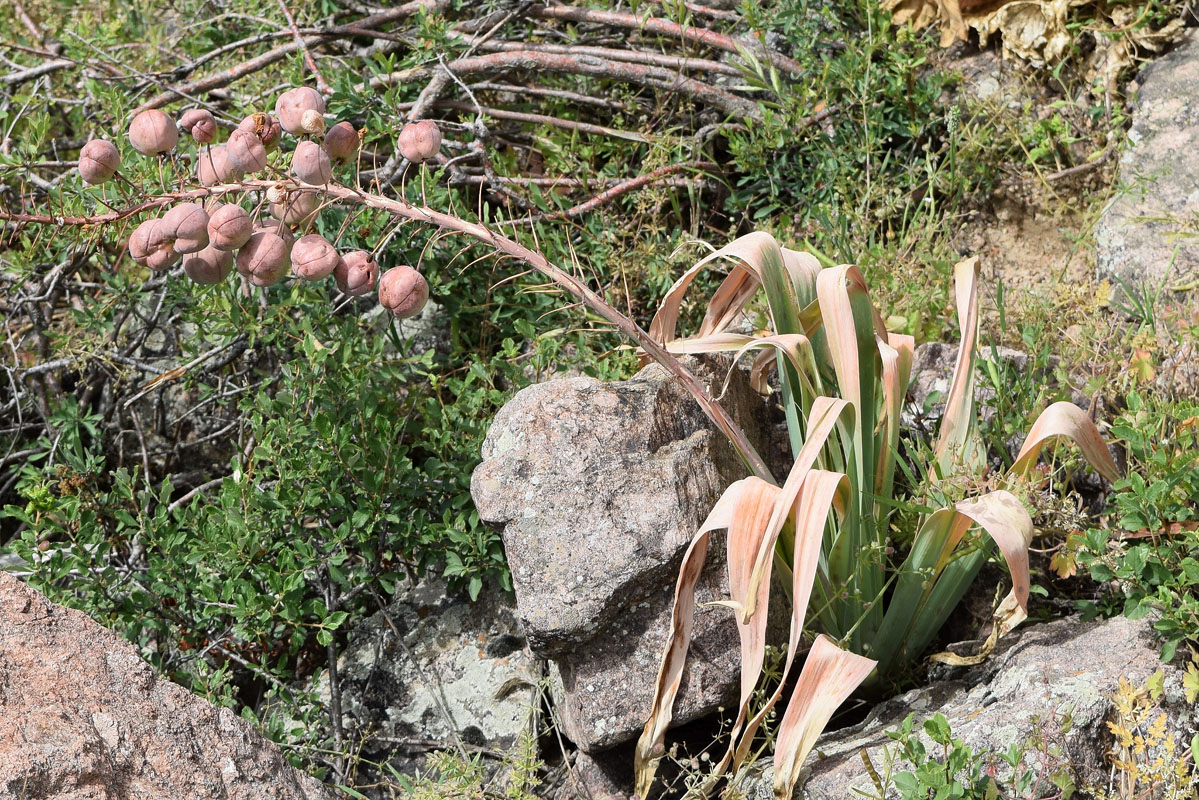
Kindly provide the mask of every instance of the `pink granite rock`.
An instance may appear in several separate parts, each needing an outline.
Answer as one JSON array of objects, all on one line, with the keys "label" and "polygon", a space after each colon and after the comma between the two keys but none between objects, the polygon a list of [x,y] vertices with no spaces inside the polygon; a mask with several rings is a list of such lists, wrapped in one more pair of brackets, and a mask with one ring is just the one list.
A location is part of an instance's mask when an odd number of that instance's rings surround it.
[{"label": "pink granite rock", "polygon": [[333,800],[335,792],[289,765],[276,745],[229,709],[216,707],[155,674],[130,643],[77,611],[58,606],[14,577],[0,572],[0,797],[30,800],[113,800],[129,798],[260,800]]}]

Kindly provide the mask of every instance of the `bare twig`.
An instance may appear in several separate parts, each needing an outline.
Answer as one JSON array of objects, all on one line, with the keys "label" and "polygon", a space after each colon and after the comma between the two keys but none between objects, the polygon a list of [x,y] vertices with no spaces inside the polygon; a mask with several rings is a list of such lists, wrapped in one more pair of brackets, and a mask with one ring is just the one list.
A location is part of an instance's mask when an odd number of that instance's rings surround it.
[{"label": "bare twig", "polygon": [[599,125],[537,114],[512,111],[481,106],[477,107],[471,104],[455,101],[438,101],[436,107],[467,111],[479,111],[495,119],[533,123],[590,134],[612,137],[641,142],[649,141],[644,135],[635,132],[616,129]]},{"label": "bare twig", "polygon": [[[734,53],[753,47],[727,35],[696,26],[684,26],[666,19],[651,17],[640,17],[634,14],[562,5],[564,6],[535,6],[530,12],[533,16],[577,22],[592,22],[684,40]],[[792,76],[801,77],[804,73],[803,67],[797,62],[780,54],[770,51],[758,44],[773,65]]]},{"label": "bare twig", "polygon": [[699,171],[716,169],[717,165],[710,162],[698,161],[667,165],[613,186],[584,202],[562,211],[539,215],[523,220],[515,221],[510,224],[525,224],[550,220],[572,218],[588,212],[615,199],[624,194],[647,185],[661,181],[663,178],[681,171],[692,170]]},{"label": "bare twig", "polygon": [[276,0],[287,21],[298,49],[303,53],[305,64],[316,80],[318,91],[325,95],[332,95],[332,90],[321,74],[305,40],[300,34],[295,20],[285,0]]},{"label": "bare twig", "polygon": [[639,50],[577,45],[563,45],[508,41],[483,43],[478,49],[491,52],[507,52],[523,50],[532,50],[555,54],[578,56],[592,56],[613,61],[644,64],[680,71],[706,72],[731,76],[740,76],[742,72],[732,65],[708,59],[670,55]]},{"label": "bare twig", "polygon": [[[190,81],[155,95],[136,109],[134,113],[151,108],[156,108],[183,96],[208,92],[225,86],[281,60],[298,51],[301,44],[294,42],[277,47],[235,66],[206,77]],[[442,7],[447,0],[411,0],[403,5],[374,14],[348,25],[339,26],[322,33],[304,37],[301,41],[306,46],[316,46],[332,38],[358,35],[375,27],[398,21],[413,15],[423,8],[431,10]]]},{"label": "bare twig", "polygon": [[[750,100],[660,67],[612,61],[590,56],[575,56],[528,50],[519,50],[458,59],[448,64],[448,68],[460,76],[490,75],[511,71],[556,72],[585,75],[637,84],[676,92],[713,106],[731,115],[747,119],[760,119],[762,111],[758,104]],[[381,88],[395,83],[415,80],[430,74],[429,68],[415,68],[372,78],[369,84],[373,88]]]}]

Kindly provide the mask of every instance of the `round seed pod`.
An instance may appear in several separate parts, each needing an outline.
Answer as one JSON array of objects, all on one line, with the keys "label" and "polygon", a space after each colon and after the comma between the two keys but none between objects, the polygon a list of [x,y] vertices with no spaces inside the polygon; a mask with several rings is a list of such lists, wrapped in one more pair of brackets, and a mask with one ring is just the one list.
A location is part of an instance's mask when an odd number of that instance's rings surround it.
[{"label": "round seed pod", "polygon": [[291,251],[290,258],[293,273],[307,280],[317,280],[322,279],[333,273],[340,259],[336,250],[330,242],[319,234],[308,234],[297,240]]},{"label": "round seed pod", "polygon": [[183,259],[183,267],[185,272],[194,283],[205,285],[218,284],[226,279],[232,269],[234,259],[234,255],[231,251],[219,249],[211,245],[202,250],[186,255]]},{"label": "round seed pod", "polygon": [[397,266],[384,273],[379,280],[378,287],[379,302],[398,319],[407,319],[413,317],[423,309],[429,298],[429,287],[423,275],[410,266]]},{"label": "round seed pod", "polygon": [[208,144],[214,140],[217,129],[216,120],[210,112],[204,109],[193,109],[184,113],[179,122],[179,127],[188,132],[198,144]]},{"label": "round seed pod", "polygon": [[302,126],[304,112],[311,110],[323,115],[325,111],[325,102],[323,97],[315,90],[309,87],[297,87],[281,94],[277,100],[275,107],[275,115],[279,120],[283,129],[289,133],[298,136],[305,132]]},{"label": "round seed pod", "polygon": [[421,120],[404,126],[398,138],[398,144],[401,155],[410,161],[416,163],[421,163],[434,157],[439,153],[442,140],[442,135],[436,123],[430,120]]},{"label": "round seed pod", "polygon": [[216,208],[209,218],[207,229],[211,246],[219,250],[232,251],[244,245],[253,233],[253,226],[250,214],[237,204],[227,203]]},{"label": "round seed pod", "polygon": [[128,239],[128,250],[131,258],[136,262],[144,265],[148,257],[156,248],[156,244],[162,238],[157,235],[158,218],[146,219],[138,225]]},{"label": "round seed pod", "polygon": [[301,141],[297,146],[292,161],[292,170],[302,182],[313,185],[320,185],[329,183],[332,178],[332,167],[328,153],[313,141]]},{"label": "round seed pod", "polygon": [[180,256],[174,249],[174,242],[162,234],[162,219],[154,218],[142,222],[130,236],[128,244],[129,252],[134,261],[156,271],[168,268],[179,261]]},{"label": "round seed pod", "polygon": [[304,111],[301,117],[301,129],[305,134],[314,135],[322,135],[325,131],[325,123],[323,114],[313,109],[309,109]]},{"label": "round seed pod", "polygon": [[164,113],[156,109],[141,112],[133,118],[128,131],[131,144],[138,152],[150,156],[168,152],[176,146],[178,139],[178,129],[173,121]]},{"label": "round seed pod", "polygon": [[338,262],[333,273],[337,285],[340,291],[348,295],[359,296],[370,293],[375,287],[379,276],[379,267],[371,254],[365,251],[353,251],[344,255]]},{"label": "round seed pod", "polygon": [[305,225],[314,218],[319,205],[319,200],[316,194],[312,192],[291,192],[285,201],[270,204],[269,211],[272,216],[289,225]]},{"label": "round seed pod", "polygon": [[266,150],[270,152],[277,148],[282,131],[281,127],[277,120],[265,113],[255,113],[243,120],[239,125],[239,129],[253,133],[259,138]]},{"label": "round seed pod", "polygon": [[346,161],[352,158],[358,150],[359,144],[358,133],[350,123],[344,121],[338,123],[329,129],[325,136],[323,147],[333,161]]},{"label": "round seed pod", "polygon": [[159,230],[163,237],[172,241],[174,250],[180,254],[188,254],[200,251],[209,245],[208,223],[210,218],[201,205],[194,203],[182,203],[169,210],[162,218]]},{"label": "round seed pod", "polygon": [[236,168],[244,173],[254,173],[263,169],[267,162],[267,155],[266,150],[260,139],[252,133],[238,128],[230,136],[226,146],[226,150],[229,162]]},{"label": "round seed pod", "polygon": [[242,173],[229,159],[227,145],[221,145],[207,148],[198,154],[197,165],[197,177],[202,186],[210,186],[239,179]]},{"label": "round seed pod", "polygon": [[94,139],[87,142],[80,151],[79,163],[78,168],[81,176],[86,183],[93,185],[99,185],[111,179],[115,174],[120,164],[120,153],[112,143],[102,139]]},{"label": "round seed pod", "polygon": [[247,278],[253,286],[269,286],[279,282],[287,273],[292,242],[292,238],[286,229],[277,224],[273,226],[267,224],[257,228],[248,241],[237,253],[236,264],[238,272]]}]

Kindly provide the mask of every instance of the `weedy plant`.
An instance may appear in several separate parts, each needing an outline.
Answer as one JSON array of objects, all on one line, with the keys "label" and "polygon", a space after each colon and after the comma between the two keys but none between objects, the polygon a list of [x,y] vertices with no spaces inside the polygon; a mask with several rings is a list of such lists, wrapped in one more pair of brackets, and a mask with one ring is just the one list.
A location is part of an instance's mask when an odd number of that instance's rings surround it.
[{"label": "weedy plant", "polygon": [[[998,544],[1014,586],[996,611],[994,632],[984,650],[1026,617],[1030,581],[1027,556],[1034,525],[1023,503],[1042,447],[1061,436],[1075,441],[1088,461],[1111,481],[1120,476],[1097,429],[1083,410],[1067,402],[1048,406],[1035,422],[1013,465],[1003,475],[988,475],[974,412],[974,382],[979,322],[975,258],[956,265],[955,284],[961,340],[943,421],[927,465],[919,478],[900,458],[900,418],[913,359],[914,338],[888,332],[871,302],[863,274],[853,265],[823,268],[812,255],[784,249],[768,234],[754,232],[709,255],[685,273],[667,293],[649,332],[673,353],[758,352],[750,375],[759,390],[766,390],[766,369],[775,366],[795,460],[781,487],[750,448],[740,452],[754,474],[731,485],[720,498],[684,556],[676,588],[672,631],[659,672],[653,708],[636,750],[637,792],[644,798],[651,787],[686,658],[694,608],[694,594],[712,531],[726,528],[731,606],[736,612],[742,648],[741,698],[728,749],[711,779],[744,765],[762,721],[779,700],[798,653],[803,626],[810,621],[820,631],[804,663],[776,735],[774,790],[778,797],[790,797],[803,761],[836,708],[864,682],[879,683],[922,654]],[[791,593],[790,637],[780,686],[750,719],[750,702],[763,667],[769,590],[774,570]],[[690,338],[676,338],[676,322],[686,291],[699,272],[720,259],[733,261],[733,269],[711,298],[698,333]],[[891,556],[890,521],[896,506],[897,469],[904,472],[921,513],[909,551]],[[731,324],[760,292],[764,297],[770,329],[755,336],[730,332]]]}]

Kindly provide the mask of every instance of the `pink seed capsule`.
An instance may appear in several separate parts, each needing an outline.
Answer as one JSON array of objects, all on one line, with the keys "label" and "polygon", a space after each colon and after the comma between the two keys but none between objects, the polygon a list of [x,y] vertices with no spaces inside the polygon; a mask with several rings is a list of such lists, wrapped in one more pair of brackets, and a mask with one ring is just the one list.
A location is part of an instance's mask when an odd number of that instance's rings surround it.
[{"label": "pink seed capsule", "polygon": [[308,234],[298,239],[291,252],[292,273],[307,280],[320,280],[333,273],[340,259],[336,250],[330,242],[319,234]]},{"label": "pink seed capsule", "polygon": [[128,132],[132,146],[140,153],[151,156],[167,152],[176,146],[178,139],[178,129],[173,121],[164,113],[156,109],[141,112],[132,119]]},{"label": "pink seed capsule", "polygon": [[238,129],[232,132],[226,145],[226,151],[230,163],[240,171],[248,174],[257,172],[263,169],[267,163],[267,153],[265,147],[257,136],[247,131]]},{"label": "pink seed capsule", "polygon": [[197,177],[202,186],[211,186],[241,179],[242,173],[229,159],[227,146],[223,144],[215,147],[202,148],[197,157]]},{"label": "pink seed capsule", "polygon": [[375,287],[379,274],[379,267],[370,253],[363,251],[353,251],[341,257],[334,270],[334,277],[339,290],[348,295],[359,296],[370,293]]},{"label": "pink seed capsule", "polygon": [[292,170],[302,182],[313,185],[321,185],[329,183],[332,178],[332,168],[329,155],[322,147],[311,141],[303,141],[298,143],[292,161]]},{"label": "pink seed capsule", "polygon": [[93,185],[103,184],[114,176],[120,164],[120,153],[112,143],[102,139],[94,139],[87,142],[80,151],[79,163],[78,168],[81,176],[86,183]]},{"label": "pink seed capsule", "polygon": [[421,120],[404,126],[398,138],[398,144],[401,155],[410,161],[416,163],[421,163],[434,157],[439,153],[442,140],[442,135],[436,123],[430,120]]},{"label": "pink seed capsule", "polygon": [[183,259],[183,267],[186,274],[197,284],[206,285],[217,284],[223,282],[232,270],[234,255],[231,251],[217,249],[211,245],[198,252],[186,255]]},{"label": "pink seed capsule", "polygon": [[165,238],[171,241],[176,253],[185,254],[197,252],[208,246],[209,238],[207,227],[210,219],[201,205],[194,203],[183,203],[172,208],[162,217],[160,231]]},{"label": "pink seed capsule", "polygon": [[256,230],[245,245],[237,252],[236,263],[238,272],[247,278],[252,285],[263,287],[278,283],[287,273],[292,240],[286,229],[276,223],[276,227],[265,225]]},{"label": "pink seed capsule", "polygon": [[425,306],[429,297],[429,289],[426,279],[414,268],[405,265],[391,268],[379,278],[378,291],[380,304],[400,319],[408,319],[418,314]]},{"label": "pink seed capsule", "polygon": [[332,160],[336,162],[346,161],[352,158],[358,150],[359,144],[358,133],[350,123],[342,121],[338,123],[328,130],[324,140],[324,148]]},{"label": "pink seed capsule", "polygon": [[323,97],[315,90],[309,87],[297,87],[281,94],[275,105],[275,114],[284,130],[293,135],[301,135],[305,132],[303,128],[303,116],[305,111],[314,111],[322,115],[325,113],[325,102]]},{"label": "pink seed capsule", "polygon": [[213,115],[205,109],[193,109],[184,113],[179,122],[179,127],[188,132],[198,144],[208,144],[214,140],[217,130],[217,124]]},{"label": "pink seed capsule", "polygon": [[221,250],[230,251],[238,249],[248,241],[253,232],[252,220],[248,212],[236,204],[228,203],[218,207],[209,217],[208,230],[211,246]]},{"label": "pink seed capsule", "polygon": [[239,125],[239,129],[245,130],[256,135],[269,153],[277,148],[282,129],[278,121],[268,114],[260,113],[255,113],[244,119]]}]

